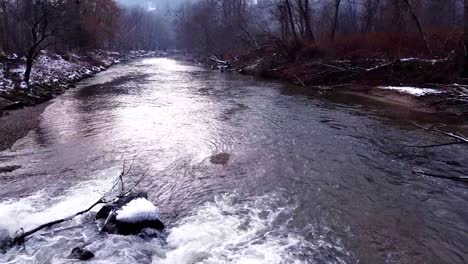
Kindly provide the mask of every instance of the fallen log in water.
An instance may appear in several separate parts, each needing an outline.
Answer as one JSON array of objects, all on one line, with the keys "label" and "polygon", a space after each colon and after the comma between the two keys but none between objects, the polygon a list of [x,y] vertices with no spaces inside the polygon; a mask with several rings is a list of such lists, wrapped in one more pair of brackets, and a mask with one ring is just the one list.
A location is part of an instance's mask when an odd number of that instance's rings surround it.
[{"label": "fallen log in water", "polygon": [[[125,162],[121,173],[116,181],[110,190],[98,200],[88,208],[68,217],[46,223],[26,232],[22,228],[17,232],[15,237],[4,243],[2,242],[0,249],[16,245],[24,245],[28,237],[39,231],[70,220],[78,216],[89,212],[98,205],[105,204],[97,214],[95,219],[106,219],[104,226],[102,231],[127,235],[140,233],[143,228],[152,228],[159,231],[164,229],[164,225],[159,219],[159,212],[156,206],[147,200],[147,194],[140,192],[134,192],[134,190],[142,181],[147,174],[148,170],[142,174],[136,183],[126,191],[124,187],[124,177],[129,174],[134,164],[134,159],[128,169],[126,169]],[[117,187],[120,189],[116,199],[108,200],[107,196],[114,191]]]},{"label": "fallen log in water", "polygon": [[16,245],[20,245],[24,244],[26,238],[31,235],[41,230],[52,226],[58,224],[68,221],[78,216],[88,212],[93,209],[93,208],[99,204],[107,203],[101,198],[100,200],[96,202],[87,209],[79,212],[73,215],[66,218],[59,219],[39,226],[29,231],[25,232],[21,229],[18,235],[13,239],[13,243]]}]

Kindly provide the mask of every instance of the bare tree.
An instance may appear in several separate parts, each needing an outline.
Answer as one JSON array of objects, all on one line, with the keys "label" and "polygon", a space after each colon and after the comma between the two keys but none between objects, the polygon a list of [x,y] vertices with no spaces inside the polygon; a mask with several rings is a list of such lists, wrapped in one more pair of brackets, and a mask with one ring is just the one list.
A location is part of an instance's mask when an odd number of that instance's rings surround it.
[{"label": "bare tree", "polygon": [[310,5],[309,0],[296,0],[299,12],[300,17],[304,24],[304,35],[306,39],[315,42],[315,37],[312,30],[311,19]]},{"label": "bare tree", "polygon": [[341,2],[341,0],[334,0],[333,5],[334,11],[333,16],[331,29],[330,38],[331,41],[334,41],[337,27],[338,22],[339,10]]},{"label": "bare tree", "polygon": [[25,8],[23,12],[16,14],[18,20],[22,22],[29,34],[27,48],[25,53],[26,61],[26,69],[24,75],[24,82],[29,83],[34,62],[39,55],[41,50],[52,44],[48,40],[57,35],[65,23],[63,19],[63,10],[64,0],[36,0],[32,1],[26,0]]},{"label": "bare tree", "polygon": [[294,37],[294,41],[295,45],[299,45],[300,41],[298,35],[296,31],[295,16],[294,18],[293,8],[291,4],[290,0],[285,0],[285,4],[287,15],[291,29],[291,31]]},{"label": "bare tree", "polygon": [[409,0],[403,0],[403,1],[407,6],[411,16],[417,27],[425,46],[426,50],[429,54],[432,54],[432,50],[431,49],[425,33],[423,29],[419,19],[414,10]]}]

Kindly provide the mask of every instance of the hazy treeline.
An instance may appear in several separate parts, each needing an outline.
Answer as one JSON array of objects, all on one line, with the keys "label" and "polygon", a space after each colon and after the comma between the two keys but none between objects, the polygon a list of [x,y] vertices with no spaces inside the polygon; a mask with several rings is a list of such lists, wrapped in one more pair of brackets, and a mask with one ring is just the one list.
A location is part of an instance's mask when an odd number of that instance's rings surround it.
[{"label": "hazy treeline", "polygon": [[150,12],[143,7],[123,7],[113,0],[0,0],[0,50],[4,52],[22,54],[35,44],[34,37],[38,42],[42,37],[46,37],[39,45],[43,48],[52,49],[56,51],[69,50],[78,48],[85,49],[107,49],[111,50],[134,49],[166,49],[169,45],[168,38],[169,34],[167,25],[169,22],[158,13]]},{"label": "hazy treeline", "polygon": [[311,45],[332,49],[338,52],[377,51],[397,56],[408,51],[421,54],[446,53],[460,45],[460,37],[463,32],[463,0],[255,0],[75,0],[0,0],[0,51],[34,57],[38,50],[46,48],[57,52],[78,49],[96,49],[119,50],[145,49],[149,50],[174,48],[196,52],[219,54],[249,48],[259,48],[267,44],[290,49]]},{"label": "hazy treeline", "polygon": [[165,49],[169,47],[169,39],[170,33],[167,26],[168,22],[158,13],[143,7],[131,7],[125,8],[121,6],[114,0],[0,0],[0,53],[14,53],[26,58],[26,71],[24,75],[24,82],[29,83],[32,66],[35,60],[40,54],[41,50],[47,49],[58,53],[81,50],[94,50],[98,49],[115,50],[130,50],[143,49],[150,50]]},{"label": "hazy treeline", "polygon": [[302,44],[335,47],[339,44],[343,48],[359,50],[378,49],[392,53],[408,50],[421,53],[446,52],[455,47],[463,29],[463,0],[301,0],[200,0],[186,2],[175,13],[177,44],[179,48],[215,53],[220,53],[249,46],[258,47],[267,42],[275,41],[280,45],[298,45]]}]

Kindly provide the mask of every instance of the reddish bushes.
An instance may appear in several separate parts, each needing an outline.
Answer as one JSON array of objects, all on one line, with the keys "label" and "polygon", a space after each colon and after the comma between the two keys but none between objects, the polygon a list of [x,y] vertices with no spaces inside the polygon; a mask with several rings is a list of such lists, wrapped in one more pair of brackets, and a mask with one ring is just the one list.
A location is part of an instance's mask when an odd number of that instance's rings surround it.
[{"label": "reddish bushes", "polygon": [[326,40],[320,40],[315,43],[303,42],[301,48],[296,51],[295,56],[296,60],[302,61],[309,59],[325,58],[332,59],[366,59],[371,58],[394,59],[406,57],[446,57],[451,51],[459,51],[461,48],[461,41],[463,33],[462,29],[434,29],[427,32],[428,41],[432,50],[432,54],[428,54],[420,35],[416,32],[411,33],[393,32],[375,32],[364,34],[356,34],[338,35],[333,42]]}]

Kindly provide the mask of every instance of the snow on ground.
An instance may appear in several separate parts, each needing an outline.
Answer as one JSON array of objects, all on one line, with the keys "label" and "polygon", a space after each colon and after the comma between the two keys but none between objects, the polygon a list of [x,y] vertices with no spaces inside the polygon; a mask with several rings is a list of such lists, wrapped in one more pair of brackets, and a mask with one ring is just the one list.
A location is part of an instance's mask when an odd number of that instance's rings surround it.
[{"label": "snow on ground", "polygon": [[443,92],[441,91],[430,88],[407,87],[392,86],[380,86],[377,88],[389,90],[394,90],[400,92],[405,93],[416,96],[421,96],[431,94],[438,94]]},{"label": "snow on ground", "polygon": [[5,69],[5,67],[4,65],[0,63],[0,93],[3,91],[7,91],[12,89],[13,87],[13,82],[5,77],[4,73]]},{"label": "snow on ground", "polygon": [[27,105],[32,105],[46,101],[63,92],[67,85],[91,76],[106,69],[112,65],[130,59],[149,57],[159,57],[166,56],[167,53],[160,51],[148,51],[138,50],[123,54],[122,53],[105,51],[94,51],[76,54],[74,53],[67,53],[62,55],[56,54],[46,51],[41,51],[40,55],[34,62],[30,79],[29,87],[23,80],[26,69],[26,59],[15,54],[9,55],[0,55],[0,96],[16,101],[21,101]]},{"label": "snow on ground", "polygon": [[31,80],[33,82],[37,81],[46,82],[51,82],[59,76],[66,72],[72,72],[77,70],[79,66],[75,63],[68,61],[64,60],[62,56],[58,55],[49,55],[44,53],[39,56],[35,62],[32,73]]},{"label": "snow on ground", "polygon": [[399,60],[403,62],[416,61],[425,62],[429,62],[433,64],[440,62],[446,61],[446,59],[427,59],[417,58],[413,58],[409,57],[411,58],[402,58]]},{"label": "snow on ground", "polygon": [[116,219],[119,221],[129,223],[135,223],[143,221],[147,221],[158,220],[160,216],[159,213],[159,209],[151,202],[144,198],[139,198],[131,201],[125,205],[121,209],[116,212]]}]

